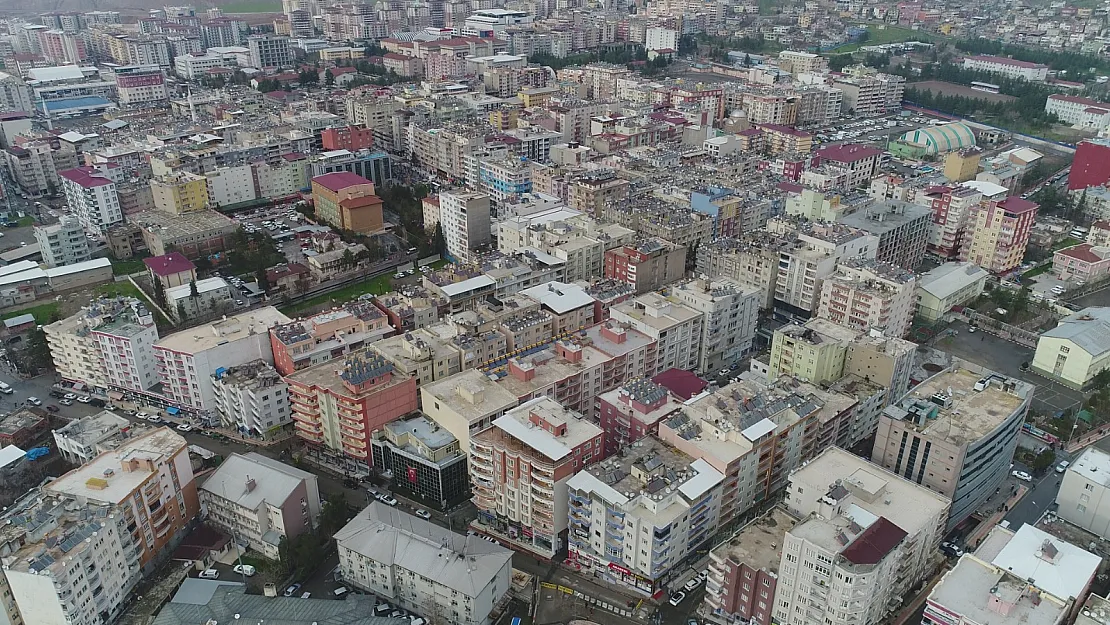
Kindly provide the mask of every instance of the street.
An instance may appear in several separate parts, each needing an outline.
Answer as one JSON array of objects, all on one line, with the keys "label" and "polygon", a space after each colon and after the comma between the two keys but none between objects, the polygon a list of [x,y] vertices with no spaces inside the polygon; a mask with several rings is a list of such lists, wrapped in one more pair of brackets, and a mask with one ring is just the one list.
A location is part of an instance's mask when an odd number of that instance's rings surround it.
[{"label": "street", "polygon": [[[1032,483],[1025,483],[1030,489],[1020,501],[1005,515],[1004,520],[1010,523],[1010,529],[1016,531],[1023,524],[1035,524],[1055,501],[1062,475],[1056,473],[1053,469],[1049,469],[1045,474],[1039,478],[1035,477]],[[1062,452],[1058,452],[1057,461],[1068,459]],[[1014,469],[1019,468],[1016,463]],[[1012,478],[1007,482],[1013,482]]]}]

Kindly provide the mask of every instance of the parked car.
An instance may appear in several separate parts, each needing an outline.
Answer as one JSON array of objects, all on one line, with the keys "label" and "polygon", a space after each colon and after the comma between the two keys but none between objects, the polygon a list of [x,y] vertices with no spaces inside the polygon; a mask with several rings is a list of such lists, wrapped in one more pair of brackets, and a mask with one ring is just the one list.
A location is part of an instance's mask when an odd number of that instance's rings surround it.
[{"label": "parked car", "polygon": [[301,587],[301,583],[296,583],[286,588],[283,594],[286,597],[291,597],[297,593]]},{"label": "parked car", "polygon": [[1070,461],[1062,461],[1056,466],[1055,471],[1057,473],[1064,473],[1070,465]]},{"label": "parked car", "polygon": [[74,400],[78,397],[75,394],[71,393],[66,393],[63,398],[69,400]]},{"label": "parked car", "polygon": [[683,587],[685,591],[691,591],[695,589],[700,585],[702,580],[698,577],[695,577],[687,582]]},{"label": "parked car", "polygon": [[87,404],[90,403],[91,399],[89,396],[81,396],[77,398],[78,402]]},{"label": "parked car", "polygon": [[394,497],[388,494],[383,494],[377,498],[379,501],[389,506],[396,506],[398,502]]},{"label": "parked car", "polygon": [[179,424],[176,428],[178,431],[187,432],[191,431],[193,427],[187,424]]},{"label": "parked car", "polygon": [[1020,480],[1030,482],[1032,481],[1032,477],[1029,473],[1022,471],[1016,470],[1012,472],[1012,476]]},{"label": "parked car", "polygon": [[959,546],[954,543],[948,542],[943,542],[940,546],[940,550],[946,555],[950,557],[959,557],[963,555],[964,551]]},{"label": "parked car", "polygon": [[42,406],[42,401],[37,398],[38,397],[30,396],[32,397],[28,397],[27,402],[34,406]]},{"label": "parked car", "polygon": [[415,515],[419,517],[427,520],[431,519],[431,515],[428,511],[421,509],[415,510]]},{"label": "parked car", "polygon": [[61,399],[63,400],[59,400],[59,403],[65,406],[72,406],[74,402],[72,400],[66,399]]},{"label": "parked car", "polygon": [[672,595],[669,601],[669,604],[676,607],[685,599],[686,595],[684,591],[679,591]]},{"label": "parked car", "polygon": [[256,571],[254,565],[245,564],[247,565],[240,564],[236,564],[233,568],[234,573],[243,575],[247,577],[251,577],[255,575]]},{"label": "parked car", "polygon": [[199,577],[203,579],[218,579],[220,574],[218,570],[214,569],[206,569],[199,574]]}]

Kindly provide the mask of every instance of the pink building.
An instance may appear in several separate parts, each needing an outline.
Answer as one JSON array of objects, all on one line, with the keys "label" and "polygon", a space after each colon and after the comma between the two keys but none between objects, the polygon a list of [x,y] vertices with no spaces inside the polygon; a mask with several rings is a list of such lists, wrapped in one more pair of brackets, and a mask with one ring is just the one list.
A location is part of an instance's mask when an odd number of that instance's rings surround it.
[{"label": "pink building", "polygon": [[999,201],[985,201],[970,207],[967,233],[961,246],[959,260],[971,262],[995,274],[1004,273],[1017,267],[1022,261],[1039,205],[1017,197],[1009,197]]},{"label": "pink building", "polygon": [[926,247],[929,252],[945,259],[956,259],[966,231],[971,208],[982,200],[982,194],[971,187],[963,186],[952,187],[946,186],[933,186],[925,189],[922,202],[932,209],[933,215],[929,242]]},{"label": "pink building", "polygon": [[638,379],[599,396],[600,406],[600,425],[604,433],[604,449],[606,457],[617,452],[622,447],[639,439],[648,434],[657,432],[658,422],[681,409],[682,404],[668,392],[667,388],[649,379]]},{"label": "pink building", "polygon": [[1084,243],[1056,251],[1053,258],[1053,273],[1062,280],[1067,281],[1088,282],[1110,274],[1110,247],[1097,247],[1088,243]]}]

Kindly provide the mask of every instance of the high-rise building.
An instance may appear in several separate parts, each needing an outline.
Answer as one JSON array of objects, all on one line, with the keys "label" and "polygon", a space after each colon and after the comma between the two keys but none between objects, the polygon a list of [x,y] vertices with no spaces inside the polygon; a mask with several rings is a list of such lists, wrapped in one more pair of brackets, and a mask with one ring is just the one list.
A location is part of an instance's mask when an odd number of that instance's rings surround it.
[{"label": "high-rise building", "polygon": [[249,56],[252,67],[263,69],[280,68],[292,66],[294,61],[289,38],[270,34],[261,34],[248,36],[247,45],[249,52]]},{"label": "high-rise building", "polygon": [[849,259],[839,264],[836,274],[824,279],[817,316],[863,331],[870,329],[878,329],[893,337],[904,337],[909,331],[916,312],[916,288],[917,282],[915,274],[891,263],[868,260]]},{"label": "high-rise building", "polygon": [[725,476],[703,460],[696,460],[649,435],[623,447],[614,455],[577,473],[566,482],[569,499],[568,561],[592,570],[605,581],[630,587],[645,595],[652,595],[662,589],[664,579],[713,538],[718,528]]},{"label": "high-rise building", "polygon": [[74,315],[45,326],[44,331],[53,362],[58,373],[63,380],[83,383],[98,389],[108,389],[108,378],[104,366],[97,337],[93,335],[93,330],[109,319],[132,314],[131,310],[149,316],[143,304],[136,298],[101,298],[91,302]]},{"label": "high-rise building", "polygon": [[872,453],[872,461],[916,483],[925,485],[953,500],[947,526],[950,530],[968,517],[1005,481],[1021,429],[1032,398],[1034,386],[961,361],[923,382],[883,412]]},{"label": "high-rise building", "polygon": [[344,356],[380,339],[391,332],[386,315],[370,301],[355,300],[330,311],[324,312],[304,320],[297,320],[271,328],[271,344],[275,368],[281,375],[289,375],[296,371]]},{"label": "high-rise building", "polygon": [[0,72],[0,112],[33,112],[35,107],[32,101],[32,94],[31,90],[20,77],[6,73]]},{"label": "high-rise building", "polygon": [[244,435],[265,440],[282,437],[292,424],[287,384],[271,365],[261,359],[230,367],[223,371],[217,371],[213,385],[214,407],[219,414],[222,426]]},{"label": "high-rise building", "polygon": [[90,256],[88,241],[81,223],[75,218],[68,216],[63,216],[58,223],[49,225],[35,225],[34,230],[36,239],[45,264],[50,267],[68,265],[89,260]]},{"label": "high-rise building", "polygon": [[372,434],[372,455],[374,469],[380,473],[390,472],[397,477],[392,484],[392,491],[431,509],[447,512],[471,497],[466,452],[460,448],[459,441],[448,431],[418,412],[387,424]]},{"label": "high-rise building", "polygon": [[493,421],[489,429],[470,437],[470,468],[472,500],[478,511],[478,522],[483,529],[504,537],[528,551],[550,558],[566,545],[568,522],[568,482],[574,475],[603,458],[602,430],[578,413],[567,410],[547,396],[527,401]]},{"label": "high-rise building", "polygon": [[719,367],[733,364],[752,349],[755,337],[759,304],[759,291],[725,278],[712,279],[700,279],[676,285],[671,289],[671,297],[692,309],[702,313],[702,333],[699,342],[697,371],[708,374]]},{"label": "high-rise building", "polygon": [[840,217],[838,222],[872,234],[879,238],[875,258],[879,261],[891,263],[912,272],[917,270],[924,258],[927,245],[929,241],[930,227],[933,214],[930,209],[906,202],[894,200],[889,200],[870,205],[859,211]]},{"label": "high-rise building", "polygon": [[1004,273],[1015,268],[1022,262],[1039,206],[1034,202],[1016,197],[1009,197],[999,201],[984,201],[972,206],[969,213],[968,232],[961,244],[959,260],[971,262],[994,274]]},{"label": "high-rise building", "polygon": [[150,102],[165,102],[168,97],[168,92],[165,82],[165,76],[161,67],[156,66],[130,66],[113,68],[112,72],[116,82],[119,105],[132,105]]},{"label": "high-rise building", "polygon": [[599,395],[597,399],[600,405],[598,422],[604,433],[604,451],[606,456],[613,455],[626,446],[656,431],[659,421],[681,410],[682,403],[669,392],[667,388],[647,378],[630,381],[618,388]]},{"label": "high-rise building", "polygon": [[122,223],[123,219],[115,183],[107,174],[88,165],[64,171],[58,173],[68,203],[80,224],[89,233],[101,234],[115,224]]},{"label": "high-rise building", "polygon": [[106,318],[92,330],[92,335],[98,344],[99,364],[104,369],[108,388],[117,391],[145,392],[159,382],[158,372],[155,366],[154,346],[159,337],[153,316],[147,308],[126,308],[112,317]]},{"label": "high-rise building", "polygon": [[656,340],[658,347],[658,356],[655,370],[648,372],[649,376],[672,368],[703,371],[699,366],[699,357],[704,336],[704,314],[676,300],[654,292],[649,292],[611,307],[610,318],[619,323],[626,324],[638,331]]},{"label": "high-rise building", "polygon": [[624,282],[634,287],[637,293],[644,293],[662,288],[681,279],[685,272],[686,247],[674,244],[662,239],[647,239],[634,244],[608,250],[604,257],[604,276]]},{"label": "high-rise building", "polygon": [[965,185],[953,186],[937,186],[929,187],[917,195],[917,202],[929,207],[932,211],[932,222],[927,248],[928,252],[944,259],[956,259],[965,238],[971,209],[983,200],[982,194],[973,187]]},{"label": "high-rise building", "polygon": [[176,215],[180,215],[202,211],[208,208],[209,201],[207,181],[205,176],[199,175],[186,171],[177,171],[172,174],[152,179],[149,183],[151,190],[154,206],[158,210]]},{"label": "high-rise building", "polygon": [[482,247],[491,245],[490,195],[460,190],[443,191],[439,196],[440,208],[440,225],[446,241],[448,254],[459,263],[472,261],[474,251]]},{"label": "high-rise building", "polygon": [[344,171],[317,176],[311,179],[313,201],[317,217],[336,227],[362,234],[373,234],[382,231],[384,227],[381,198],[375,195],[375,184],[362,176]]}]

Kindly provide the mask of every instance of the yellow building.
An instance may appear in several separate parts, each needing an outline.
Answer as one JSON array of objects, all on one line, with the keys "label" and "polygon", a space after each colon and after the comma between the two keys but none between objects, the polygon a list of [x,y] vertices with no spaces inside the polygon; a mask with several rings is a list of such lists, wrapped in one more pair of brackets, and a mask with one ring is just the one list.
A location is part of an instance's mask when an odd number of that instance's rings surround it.
[{"label": "yellow building", "polygon": [[150,184],[155,208],[164,212],[178,215],[205,210],[208,204],[208,193],[206,177],[186,172],[178,172],[172,175],[151,180]]},{"label": "yellow building", "polygon": [[956,183],[974,180],[979,170],[980,160],[982,151],[976,147],[950,152],[945,157],[943,175],[951,182]]},{"label": "yellow building", "polygon": [[838,379],[842,376],[849,345],[860,335],[851,329],[824,319],[813,318],[804,325],[790,325],[779,328],[774,334],[768,366],[768,380],[774,380],[784,375],[791,376],[816,384]]},{"label": "yellow building", "polygon": [[1089,307],[1061,320],[1057,327],[1042,334],[1038,340],[1032,367],[1037,372],[1074,389],[1086,388],[1099,373],[1110,368],[1110,307]]},{"label": "yellow building", "polygon": [[813,221],[824,221],[835,222],[842,216],[845,206],[843,206],[839,195],[826,195],[816,190],[805,188],[798,194],[792,194],[787,198],[786,211],[788,215],[797,215]]},{"label": "yellow building", "polygon": [[558,87],[537,87],[522,89],[518,94],[525,108],[537,107],[546,105],[555,94],[559,93]]},{"label": "yellow building", "polygon": [[321,61],[331,61],[363,58],[364,52],[362,48],[342,47],[336,47],[332,48],[325,48],[318,51],[319,56]]},{"label": "yellow building", "polygon": [[502,131],[518,128],[518,119],[519,113],[518,109],[506,107],[489,111],[489,123],[496,129]]}]

